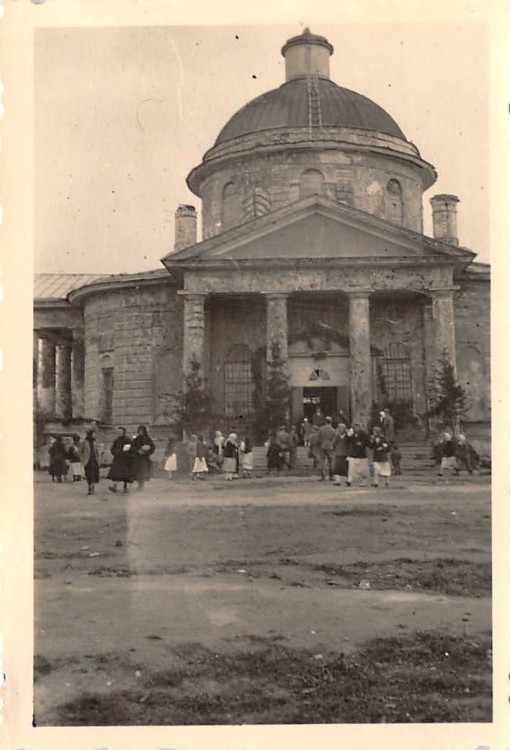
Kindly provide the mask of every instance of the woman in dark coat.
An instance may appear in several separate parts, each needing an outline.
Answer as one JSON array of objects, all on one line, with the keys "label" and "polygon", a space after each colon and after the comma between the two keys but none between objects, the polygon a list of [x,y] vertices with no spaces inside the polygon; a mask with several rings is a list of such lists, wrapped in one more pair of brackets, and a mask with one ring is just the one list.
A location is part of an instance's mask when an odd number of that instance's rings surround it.
[{"label": "woman in dark coat", "polygon": [[110,491],[117,492],[117,482],[123,482],[123,492],[127,494],[128,488],[128,484],[133,481],[132,441],[126,434],[125,428],[119,426],[118,431],[118,435],[111,447],[111,451],[113,458],[112,464],[107,477],[112,480],[112,485],[108,487]]},{"label": "woman in dark coat", "polygon": [[138,483],[138,489],[142,490],[146,481],[150,481],[152,473],[152,463],[150,456],[155,452],[155,444],[149,435],[145,425],[140,425],[137,430],[137,434],[132,444],[134,456],[134,476]]},{"label": "woman in dark coat", "polygon": [[269,474],[271,469],[275,469],[279,475],[282,463],[282,459],[280,445],[275,435],[273,433],[266,444],[267,448],[266,456],[267,462],[267,466],[266,473]]},{"label": "woman in dark coat", "polygon": [[62,482],[62,476],[66,476],[68,471],[67,460],[67,451],[61,436],[57,436],[54,443],[51,446],[49,450],[50,461],[49,472],[52,477],[52,481]]},{"label": "woman in dark coat", "polygon": [[86,432],[86,436],[81,446],[81,455],[82,463],[84,467],[85,475],[88,485],[88,495],[94,494],[95,490],[95,486],[99,481],[99,460],[100,458],[99,449],[96,442],[95,429],[90,429]]}]

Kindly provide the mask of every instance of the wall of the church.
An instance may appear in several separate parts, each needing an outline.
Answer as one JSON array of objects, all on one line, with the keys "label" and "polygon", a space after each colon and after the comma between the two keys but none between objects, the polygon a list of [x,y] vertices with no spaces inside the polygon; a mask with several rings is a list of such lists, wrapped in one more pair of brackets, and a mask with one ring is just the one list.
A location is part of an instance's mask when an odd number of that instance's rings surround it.
[{"label": "wall of the church", "polygon": [[[349,153],[331,149],[327,150],[290,151],[233,161],[224,168],[220,168],[203,181],[200,190],[202,200],[203,238],[206,239],[263,214],[297,201],[307,193],[307,175],[321,184],[319,191],[329,199],[350,205],[358,209],[404,226],[418,232],[422,232],[422,188],[420,174],[409,164],[375,154]],[[392,189],[396,184],[397,194]]]},{"label": "wall of the church", "polygon": [[90,418],[102,419],[105,402],[105,370],[113,369],[113,382],[112,422],[133,429],[138,423],[157,424],[168,422],[174,399],[181,386],[182,337],[183,333],[182,300],[168,283],[162,285],[104,291],[88,298],[84,305],[85,341],[85,414]]},{"label": "wall of the church", "polygon": [[467,416],[468,420],[476,422],[490,420],[490,286],[488,281],[465,278],[461,281],[459,290],[456,295],[455,305],[457,362],[458,380],[467,390],[470,406]]}]

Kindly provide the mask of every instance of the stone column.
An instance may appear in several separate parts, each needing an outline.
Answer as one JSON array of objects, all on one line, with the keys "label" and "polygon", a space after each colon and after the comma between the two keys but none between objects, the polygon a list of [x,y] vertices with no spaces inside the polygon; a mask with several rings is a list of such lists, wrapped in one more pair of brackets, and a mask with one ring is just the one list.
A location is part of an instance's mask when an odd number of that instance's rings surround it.
[{"label": "stone column", "polygon": [[38,402],[42,411],[51,416],[55,415],[55,344],[50,338],[42,338],[41,342],[40,357],[40,368],[38,380]]},{"label": "stone column", "polygon": [[71,382],[72,404],[72,417],[84,417],[84,384],[85,352],[82,332],[74,330],[73,335],[71,366]]},{"label": "stone column", "polygon": [[434,341],[435,365],[446,355],[449,361],[452,365],[456,374],[456,351],[455,332],[454,289],[442,289],[432,291],[432,311],[434,334]]},{"label": "stone column", "polygon": [[65,341],[57,344],[56,352],[56,415],[64,419],[70,419],[72,415],[71,382],[71,342]]},{"label": "stone column", "polygon": [[203,378],[205,327],[205,294],[196,294],[183,292],[184,302],[184,317],[183,354],[183,359],[182,363],[184,376],[189,372],[192,360],[196,360],[199,363],[202,376]]},{"label": "stone column", "polygon": [[279,359],[282,363],[286,363],[288,359],[288,342],[287,319],[287,299],[288,295],[283,293],[266,293],[266,300],[267,308],[266,316],[266,360],[269,362]]},{"label": "stone column", "polygon": [[370,341],[370,312],[369,291],[349,292],[349,328],[350,350],[350,382],[351,404],[351,423],[359,423],[363,429],[367,429],[371,418],[372,402],[372,371]]}]

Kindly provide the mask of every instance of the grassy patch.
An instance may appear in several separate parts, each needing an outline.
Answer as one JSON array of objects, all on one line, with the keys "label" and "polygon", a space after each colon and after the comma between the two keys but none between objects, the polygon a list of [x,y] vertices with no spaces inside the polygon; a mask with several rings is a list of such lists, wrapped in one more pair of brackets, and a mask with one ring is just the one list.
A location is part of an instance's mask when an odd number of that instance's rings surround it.
[{"label": "grassy patch", "polygon": [[122,690],[102,696],[89,693],[60,707],[58,725],[147,725],[331,723],[458,722],[491,721],[490,637],[462,638],[434,632],[401,637],[375,639],[355,654],[345,656],[341,653],[320,653],[290,648],[272,640],[256,650],[226,654],[216,653],[199,644],[189,644],[176,650],[175,655],[186,663],[182,666],[145,675],[144,684],[132,690]]}]

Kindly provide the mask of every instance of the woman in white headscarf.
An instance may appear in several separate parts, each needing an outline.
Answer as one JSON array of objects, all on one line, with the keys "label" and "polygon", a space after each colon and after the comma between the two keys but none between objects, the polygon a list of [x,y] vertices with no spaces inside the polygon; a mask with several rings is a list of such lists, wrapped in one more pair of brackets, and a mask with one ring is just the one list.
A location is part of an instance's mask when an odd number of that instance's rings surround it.
[{"label": "woman in white headscarf", "polygon": [[456,476],[458,475],[457,448],[456,442],[453,438],[451,433],[446,430],[443,434],[442,439],[439,445],[440,449],[441,461],[438,475],[442,476],[444,470],[452,470]]},{"label": "woman in white headscarf", "polygon": [[239,450],[237,436],[235,433],[230,433],[224,444],[223,449],[224,462],[223,466],[225,473],[225,480],[230,481],[237,477],[239,462]]}]

